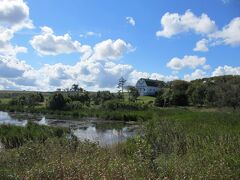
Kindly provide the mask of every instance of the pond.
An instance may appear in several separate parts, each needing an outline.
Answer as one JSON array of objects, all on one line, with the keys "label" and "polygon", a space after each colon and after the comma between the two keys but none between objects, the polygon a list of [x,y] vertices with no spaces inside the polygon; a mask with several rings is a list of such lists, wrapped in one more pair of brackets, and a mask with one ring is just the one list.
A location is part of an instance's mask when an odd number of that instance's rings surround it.
[{"label": "pond", "polygon": [[33,121],[41,125],[53,126],[64,127],[70,128],[72,132],[78,139],[82,141],[86,140],[98,143],[102,146],[111,145],[125,141],[127,138],[132,137],[138,132],[139,126],[135,123],[127,123],[119,121],[109,121],[97,118],[92,118],[72,119],[61,119],[48,118],[44,116],[34,116],[31,114],[20,114],[4,112],[0,112],[0,124],[7,124],[25,127],[28,121]]}]

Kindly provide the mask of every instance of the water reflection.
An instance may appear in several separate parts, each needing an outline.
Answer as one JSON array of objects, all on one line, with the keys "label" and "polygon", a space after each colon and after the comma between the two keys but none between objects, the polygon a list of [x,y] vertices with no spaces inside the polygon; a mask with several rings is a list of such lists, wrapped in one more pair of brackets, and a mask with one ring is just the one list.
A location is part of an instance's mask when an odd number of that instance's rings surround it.
[{"label": "water reflection", "polygon": [[41,120],[37,122],[39,125],[48,125],[48,121],[46,120],[45,115],[44,118],[43,116]]},{"label": "water reflection", "polygon": [[124,127],[121,129],[97,129],[96,126],[92,125],[90,125],[86,128],[81,128],[74,130],[73,129],[73,134],[80,140],[88,140],[92,142],[96,142],[100,145],[102,146],[115,144],[123,141],[130,137],[134,136],[136,133],[136,129],[135,129],[132,127]]},{"label": "water reflection", "polygon": [[[62,127],[70,128],[74,135],[80,140],[90,140],[88,141],[99,143],[99,145],[103,146],[115,144],[126,140],[126,139],[135,135],[138,127],[135,125],[126,124],[122,122],[110,121],[105,121],[101,119],[88,118],[84,119],[74,120],[70,120],[48,119],[43,116],[33,119],[29,119],[30,114],[26,115],[26,117],[22,114],[18,114],[21,115],[30,121],[33,121],[40,125],[44,125]],[[0,111],[0,124],[6,124],[20,126],[26,126],[28,121],[26,120],[20,120],[12,117],[8,112],[4,112]]]},{"label": "water reflection", "polygon": [[26,126],[28,121],[26,120],[21,120],[23,121],[16,119],[12,118],[7,112],[4,112],[0,111],[0,124],[14,125],[18,126],[22,126],[22,127]]}]

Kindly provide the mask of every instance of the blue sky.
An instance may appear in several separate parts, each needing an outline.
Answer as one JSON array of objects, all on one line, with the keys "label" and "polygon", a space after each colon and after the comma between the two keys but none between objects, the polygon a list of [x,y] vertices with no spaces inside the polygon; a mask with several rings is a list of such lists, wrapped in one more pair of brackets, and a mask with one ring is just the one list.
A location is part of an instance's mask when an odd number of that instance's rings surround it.
[{"label": "blue sky", "polygon": [[[46,0],[37,1],[33,0],[0,0],[0,6],[5,7],[0,9],[0,39],[2,34],[2,48],[0,45],[0,67],[4,68],[4,73],[0,74],[0,89],[54,90],[59,87],[64,88],[73,83],[77,83],[84,88],[92,90],[101,89],[114,89],[117,80],[120,76],[124,76],[130,84],[134,84],[139,77],[146,77],[168,81],[174,79],[180,79],[191,80],[204,77],[228,74],[240,75],[240,0],[217,0],[205,1],[201,0],[183,1],[175,0],[165,1],[153,0],[149,1],[145,0],[140,1],[134,0],[129,1],[91,0],[87,1],[79,0],[68,1]],[[13,36],[4,35],[9,30]],[[15,46],[24,47],[19,51]],[[197,42],[200,43],[197,49]],[[66,33],[69,38],[65,37]]]}]

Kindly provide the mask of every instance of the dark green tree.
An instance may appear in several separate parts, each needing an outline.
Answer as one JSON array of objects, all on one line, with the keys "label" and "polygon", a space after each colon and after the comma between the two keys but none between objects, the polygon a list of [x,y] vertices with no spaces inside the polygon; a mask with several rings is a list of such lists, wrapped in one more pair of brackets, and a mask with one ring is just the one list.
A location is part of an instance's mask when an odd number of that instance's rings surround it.
[{"label": "dark green tree", "polygon": [[48,107],[51,109],[56,110],[60,110],[64,108],[66,104],[66,102],[62,94],[60,93],[55,93],[55,94],[51,96],[48,103]]},{"label": "dark green tree", "polygon": [[127,88],[129,95],[129,101],[135,102],[139,96],[139,93],[136,87],[132,86],[128,86]]},{"label": "dark green tree", "polygon": [[172,81],[170,85],[172,91],[171,91],[172,93],[170,98],[169,96],[170,100],[171,105],[182,106],[187,106],[188,104],[188,100],[187,91],[189,84],[188,82],[180,80],[174,80],[176,81]]}]

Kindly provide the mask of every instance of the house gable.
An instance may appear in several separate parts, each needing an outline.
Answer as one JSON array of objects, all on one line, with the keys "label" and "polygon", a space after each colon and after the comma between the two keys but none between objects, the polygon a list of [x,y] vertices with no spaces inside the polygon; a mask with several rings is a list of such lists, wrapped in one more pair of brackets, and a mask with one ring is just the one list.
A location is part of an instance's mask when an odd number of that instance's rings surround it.
[{"label": "house gable", "polygon": [[164,82],[162,81],[160,81],[148,79],[146,79],[142,78],[138,80],[136,84],[136,88],[138,89],[140,96],[149,95],[153,95],[157,93],[164,85]]}]

